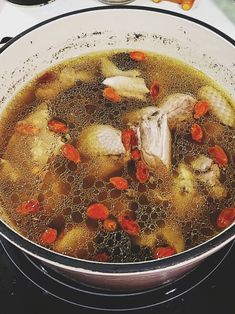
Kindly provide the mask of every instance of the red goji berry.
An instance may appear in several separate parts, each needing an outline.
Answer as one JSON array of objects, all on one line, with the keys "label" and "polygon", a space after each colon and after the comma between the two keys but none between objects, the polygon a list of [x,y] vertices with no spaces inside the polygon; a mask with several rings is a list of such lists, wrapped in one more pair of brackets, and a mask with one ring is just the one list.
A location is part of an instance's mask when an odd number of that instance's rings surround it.
[{"label": "red goji berry", "polygon": [[104,220],[108,218],[109,214],[109,209],[104,205],[99,203],[95,203],[95,204],[90,205],[87,210],[87,217],[93,220]]},{"label": "red goji berry", "polygon": [[155,100],[159,94],[160,88],[159,83],[156,81],[154,81],[150,87],[150,94],[153,100]]},{"label": "red goji berry", "polygon": [[132,220],[128,220],[124,218],[123,218],[120,223],[121,226],[124,231],[133,236],[136,236],[140,234],[140,227],[138,223],[136,221]]},{"label": "red goji berry", "polygon": [[56,240],[57,236],[57,230],[52,228],[47,228],[42,234],[40,237],[40,240],[41,244],[46,245],[52,244]]},{"label": "red goji berry", "polygon": [[191,133],[192,139],[198,142],[201,142],[203,137],[203,131],[200,125],[196,124],[193,124],[191,128]]},{"label": "red goji berry", "polygon": [[235,219],[235,208],[224,208],[219,215],[217,219],[217,223],[218,227],[222,228],[226,228],[230,225],[232,224]]},{"label": "red goji berry", "polygon": [[135,236],[139,235],[140,231],[140,227],[138,223],[135,221],[134,217],[134,213],[131,211],[127,211],[118,216],[118,222],[119,222],[123,230],[129,234],[133,236]]},{"label": "red goji berry", "polygon": [[227,166],[228,164],[228,158],[226,154],[222,148],[220,146],[216,145],[214,147],[210,147],[208,148],[208,152],[214,159],[217,164],[223,166]]},{"label": "red goji berry", "polygon": [[103,226],[106,231],[115,231],[117,226],[116,220],[115,222],[113,219],[105,219],[103,223]]},{"label": "red goji berry", "polygon": [[49,130],[50,130],[56,133],[67,133],[69,129],[67,125],[63,122],[53,119],[48,122],[48,126]]},{"label": "red goji berry", "polygon": [[131,154],[131,159],[135,161],[136,161],[140,160],[141,156],[141,154],[139,150],[137,149],[136,149],[132,151]]},{"label": "red goji berry", "polygon": [[16,208],[16,211],[19,213],[24,215],[37,212],[38,210],[39,212],[40,206],[39,201],[37,200],[32,199],[25,202]]},{"label": "red goji berry", "polygon": [[108,87],[104,89],[103,92],[103,96],[107,99],[113,102],[119,102],[121,101],[121,97],[120,96],[116,90],[110,87]]},{"label": "red goji berry", "polygon": [[129,53],[129,55],[132,60],[140,62],[146,60],[146,56],[145,53],[144,53],[140,51],[133,51]]},{"label": "red goji berry", "polygon": [[209,103],[205,101],[199,101],[195,104],[194,109],[194,118],[197,119],[201,118],[203,116],[208,112],[209,108]]},{"label": "red goji berry", "polygon": [[137,162],[136,169],[136,176],[137,180],[141,183],[145,183],[148,180],[149,176],[149,171],[147,167],[146,166],[143,161],[142,162],[141,160]]},{"label": "red goji berry", "polygon": [[175,249],[176,248],[170,247],[172,246],[169,246],[165,247],[159,247],[155,248],[154,253],[153,251],[153,255],[155,259],[159,259],[171,256],[177,253]]},{"label": "red goji berry", "polygon": [[134,148],[138,143],[136,135],[134,131],[135,130],[129,129],[125,129],[123,130],[122,131],[122,142],[127,152],[128,151]]},{"label": "red goji berry", "polygon": [[111,177],[109,181],[119,190],[124,190],[128,189],[128,181],[125,179],[121,177]]},{"label": "red goji berry", "polygon": [[105,252],[100,252],[102,253],[98,253],[95,257],[95,259],[94,257],[95,261],[102,262],[108,262],[110,259],[109,255]]},{"label": "red goji berry", "polygon": [[67,159],[76,163],[80,163],[81,161],[80,154],[78,150],[73,146],[70,144],[65,144],[62,148],[62,153]]}]

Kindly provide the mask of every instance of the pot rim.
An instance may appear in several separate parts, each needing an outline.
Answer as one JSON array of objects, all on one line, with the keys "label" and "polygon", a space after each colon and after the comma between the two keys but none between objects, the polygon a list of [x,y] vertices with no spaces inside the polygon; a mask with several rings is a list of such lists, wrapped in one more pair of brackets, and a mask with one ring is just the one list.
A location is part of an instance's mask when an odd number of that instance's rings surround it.
[{"label": "pot rim", "polygon": [[[49,261],[54,265],[63,266],[70,269],[83,269],[89,272],[97,272],[109,274],[111,273],[115,273],[119,275],[127,273],[146,272],[160,270],[164,268],[171,268],[180,264],[184,264],[193,259],[197,259],[201,256],[210,254],[208,252],[214,251],[221,246],[235,238],[235,223],[211,239],[201,244],[190,249],[164,259],[130,263],[106,263],[84,260],[60,254],[43,247],[27,239],[9,226],[0,219],[0,235],[1,235],[23,251],[46,262]],[[124,6],[119,5],[115,6],[95,7],[68,12],[51,18],[37,24],[24,31],[8,41],[0,50],[0,54],[16,41],[25,35],[38,28],[44,25],[59,19],[73,15],[94,11],[123,9],[128,10],[138,10],[154,12],[162,14],[174,16],[202,26],[210,30],[224,39],[234,46],[235,46],[235,40],[214,27],[204,22],[186,15],[166,10],[141,6]]]}]

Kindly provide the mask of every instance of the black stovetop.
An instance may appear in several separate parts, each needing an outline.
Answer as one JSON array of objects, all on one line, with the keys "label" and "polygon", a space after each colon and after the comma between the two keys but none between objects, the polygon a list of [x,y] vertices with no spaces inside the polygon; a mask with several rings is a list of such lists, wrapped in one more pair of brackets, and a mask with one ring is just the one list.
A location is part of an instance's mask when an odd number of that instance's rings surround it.
[{"label": "black stovetop", "polygon": [[[231,244],[224,249],[210,258],[210,261],[205,263],[200,270],[200,267],[189,276],[184,278],[184,281],[195,280],[195,276],[200,276],[200,271],[204,272],[216,260],[220,261],[223,260],[217,268],[208,278],[188,292],[175,299],[160,305],[151,308],[131,311],[130,313],[188,314],[235,314],[235,308],[234,294],[235,282],[235,244],[231,249]],[[23,254],[3,239],[4,249],[0,245],[0,286],[1,314],[52,314],[101,313],[101,311],[89,310],[67,303],[56,298],[48,293],[40,289],[20,272],[9,257],[13,258],[16,263],[23,263]],[[27,261],[23,267],[26,274],[30,277],[31,267]],[[10,252],[9,256],[5,252],[6,248]],[[37,278],[35,269],[35,274],[31,277]],[[127,311],[121,312],[126,313]]]}]

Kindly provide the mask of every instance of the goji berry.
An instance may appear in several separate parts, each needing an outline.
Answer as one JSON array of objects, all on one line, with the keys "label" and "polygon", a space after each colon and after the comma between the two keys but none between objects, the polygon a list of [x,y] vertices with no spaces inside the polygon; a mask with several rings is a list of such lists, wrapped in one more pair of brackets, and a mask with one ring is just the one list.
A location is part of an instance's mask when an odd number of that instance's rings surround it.
[{"label": "goji berry", "polygon": [[208,149],[208,153],[213,157],[215,162],[219,165],[223,166],[227,166],[228,164],[228,158],[225,152],[220,146],[216,145],[213,147],[209,147]]},{"label": "goji berry", "polygon": [[160,88],[159,83],[156,81],[154,81],[150,87],[150,94],[153,100],[155,100],[159,94]]},{"label": "goji berry", "polygon": [[122,131],[122,142],[126,150],[126,151],[130,151],[129,150],[134,148],[138,143],[137,138],[135,134],[134,130],[130,129],[125,129],[123,130]]},{"label": "goji berry", "polygon": [[93,220],[104,220],[108,218],[109,214],[109,209],[104,205],[99,203],[95,203],[95,204],[90,205],[87,210],[87,217]]},{"label": "goji berry", "polygon": [[201,118],[203,116],[208,112],[209,108],[209,103],[205,101],[199,101],[195,104],[194,109],[194,118],[197,119]]},{"label": "goji berry", "polygon": [[42,234],[40,237],[40,243],[44,245],[48,245],[53,243],[53,241],[54,243],[57,237],[57,230],[52,228],[47,228]]},{"label": "goji berry", "polygon": [[123,230],[129,234],[133,236],[136,236],[140,234],[140,228],[139,224],[135,221],[133,212],[129,211],[127,211],[118,216],[118,221],[120,224]]},{"label": "goji berry", "polygon": [[135,161],[136,161],[140,160],[141,156],[141,154],[139,150],[137,149],[136,149],[132,151],[131,154],[131,159]]},{"label": "goji berry", "polygon": [[145,53],[144,53],[140,51],[133,51],[129,53],[130,57],[132,60],[140,62],[146,60],[146,57]]},{"label": "goji berry", "polygon": [[106,231],[115,231],[117,226],[116,220],[115,222],[113,219],[105,219],[103,223],[103,226]]},{"label": "goji berry", "polygon": [[62,148],[62,153],[67,159],[76,163],[80,163],[81,161],[80,154],[78,150],[73,146],[70,144],[65,144]]},{"label": "goji berry", "polygon": [[95,261],[102,262],[108,262],[110,259],[109,255],[105,252],[100,252],[102,253],[98,253],[95,257],[95,259],[94,257]]},{"label": "goji berry", "polygon": [[50,130],[56,133],[67,133],[69,130],[68,126],[66,125],[67,124],[58,120],[53,119],[48,122],[48,126],[49,130]]},{"label": "goji berry", "polygon": [[218,227],[223,228],[225,228],[232,224],[235,219],[235,208],[224,208],[219,215],[217,219],[217,223]]},{"label": "goji berry", "polygon": [[125,179],[121,177],[111,177],[109,181],[119,190],[124,190],[128,189],[128,181]]},{"label": "goji berry", "polygon": [[142,162],[141,160],[137,162],[136,167],[136,176],[137,180],[141,183],[145,183],[148,180],[149,176],[149,171],[147,167],[146,166],[143,161]]},{"label": "goji berry", "polygon": [[153,255],[155,259],[159,259],[171,256],[177,253],[175,249],[176,248],[170,247],[172,246],[169,246],[165,247],[159,247],[155,248],[154,253],[153,251]]},{"label": "goji berry", "polygon": [[191,133],[192,139],[198,142],[201,142],[203,137],[203,131],[200,125],[196,124],[193,124],[191,128]]},{"label": "goji berry", "polygon": [[19,213],[24,215],[37,212],[38,210],[39,212],[40,206],[39,201],[37,200],[32,199],[25,202],[16,208],[16,211]]},{"label": "goji berry", "polygon": [[119,102],[121,101],[121,97],[120,96],[116,90],[110,87],[108,87],[104,89],[103,92],[103,96],[107,99],[113,102]]}]

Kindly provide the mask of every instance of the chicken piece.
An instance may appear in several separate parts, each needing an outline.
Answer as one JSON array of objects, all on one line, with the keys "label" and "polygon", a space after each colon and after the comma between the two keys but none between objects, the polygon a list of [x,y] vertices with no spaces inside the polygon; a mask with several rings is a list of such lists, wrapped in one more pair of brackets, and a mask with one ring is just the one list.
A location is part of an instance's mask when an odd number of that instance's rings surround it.
[{"label": "chicken piece", "polygon": [[143,120],[148,118],[158,111],[158,108],[153,106],[149,106],[142,108],[138,110],[127,113],[126,112],[122,119],[125,124],[134,125],[137,123],[138,123]]},{"label": "chicken piece", "polygon": [[200,156],[191,162],[191,165],[194,170],[204,172],[208,171],[211,167],[213,163],[213,161],[212,159],[207,157],[203,155],[200,155]]},{"label": "chicken piece", "polygon": [[36,88],[35,93],[36,98],[44,100],[49,100],[57,96],[61,91],[60,86],[57,80],[46,84],[44,84]]},{"label": "chicken piece", "polygon": [[[33,194],[30,198],[37,199],[40,193],[45,180],[46,172],[49,165],[48,160],[60,152],[60,147],[64,144],[61,140],[59,135],[49,131],[47,126],[49,119],[49,112],[46,104],[44,102],[23,120],[19,122],[14,133],[11,138],[8,144],[2,160],[2,167],[0,167],[0,172],[3,179],[2,183],[4,184],[4,180],[10,180],[12,187],[15,187],[14,183],[17,183],[17,187],[18,193],[24,193],[26,184],[31,187]],[[55,202],[58,202],[58,197],[52,200],[50,197],[50,202],[54,204],[45,203],[50,207],[54,209]],[[3,198],[8,199],[10,196],[6,190],[1,188],[1,193],[4,193]],[[21,133],[22,130],[30,131],[32,130],[37,132],[30,134]],[[16,154],[16,146],[19,147]],[[50,182],[51,186],[54,182]]]},{"label": "chicken piece", "polygon": [[140,109],[133,112],[127,113],[123,118],[124,123],[133,124],[137,123],[140,121],[149,117],[155,113],[158,112],[162,114],[167,114],[168,124],[170,129],[174,129],[178,123],[185,121],[192,118],[193,109],[196,102],[196,99],[189,95],[185,94],[176,93],[169,96],[158,106],[160,107],[151,106],[145,107]]},{"label": "chicken piece", "polygon": [[100,178],[104,178],[113,174],[120,170],[124,165],[127,161],[123,155],[125,154],[125,149],[122,143],[121,135],[121,131],[118,130],[108,125],[92,125],[83,130],[79,138],[78,143],[79,151],[84,155],[91,159],[90,162],[90,166],[95,169],[93,170]]},{"label": "chicken piece", "polygon": [[205,184],[208,190],[208,192],[211,197],[219,199],[227,196],[227,190],[219,180],[220,176],[220,170],[218,166],[219,165],[213,164],[209,171],[206,172],[197,176],[198,180]]},{"label": "chicken piece", "polygon": [[53,247],[54,250],[62,254],[75,256],[83,258],[82,257],[84,256],[79,256],[79,253],[84,254],[84,251],[88,251],[87,246],[88,242],[92,241],[95,235],[95,232],[89,229],[88,228],[85,224],[86,223],[82,223],[68,231],[65,231],[58,239],[55,243]]},{"label": "chicken piece", "polygon": [[177,253],[184,251],[185,245],[185,243],[181,228],[178,224],[170,222],[171,221],[166,221],[165,227],[156,229],[155,231],[147,235],[148,234],[141,234],[139,238],[138,236],[137,243],[137,244],[141,246],[145,246],[149,247],[153,249],[156,246],[158,239],[162,239],[166,241],[168,244],[176,249]]},{"label": "chicken piece", "polygon": [[111,126],[107,125],[91,125],[81,132],[79,139],[78,145],[80,152],[89,157],[103,155],[120,155],[125,153],[125,149],[122,143],[121,135],[121,131]]},{"label": "chicken piece", "polygon": [[220,176],[220,170],[218,165],[214,164],[213,160],[203,155],[201,155],[196,159],[191,162],[191,164],[192,168],[200,172],[196,177],[199,181],[205,185],[208,191],[208,193],[211,197],[220,199],[226,197],[227,193],[227,190],[219,180]]},{"label": "chicken piece", "polygon": [[210,108],[211,113],[216,116],[218,120],[224,124],[233,128],[235,128],[235,102],[230,102],[217,90],[214,87],[206,85],[199,89],[198,94],[199,99],[202,100],[209,102]]},{"label": "chicken piece", "polygon": [[[25,134],[17,131],[17,127],[8,144],[5,152],[3,156],[5,167],[11,167],[12,171],[11,174],[13,181],[17,178],[23,178],[27,181],[32,180],[31,175],[42,172],[47,164],[48,160],[53,156],[59,153],[60,148],[63,144],[59,135],[49,131],[47,126],[49,119],[49,111],[46,103],[43,103],[39,106],[23,120],[18,123],[17,126],[29,126],[38,131],[32,134]],[[15,154],[15,148],[16,146],[20,147],[19,153]]]},{"label": "chicken piece", "polygon": [[81,81],[87,83],[92,82],[95,78],[95,76],[90,72],[89,72],[82,70],[77,71],[73,68],[69,67],[65,67],[60,73],[59,76],[59,80],[63,87],[65,88],[69,88],[73,86],[76,82],[77,81]]},{"label": "chicken piece", "polygon": [[207,187],[208,193],[211,197],[218,199],[223,198],[227,196],[227,190],[219,180],[220,176],[220,170],[218,165],[214,164],[213,164],[210,169],[210,170],[198,175],[197,178],[199,181],[203,183]]},{"label": "chicken piece", "polygon": [[18,122],[18,124],[32,125],[40,129],[47,128],[47,123],[49,119],[49,112],[48,107],[46,102],[43,102],[30,114],[23,120]]},{"label": "chicken piece", "polygon": [[136,77],[140,76],[140,71],[136,69],[124,71],[120,70],[116,65],[107,58],[102,58],[101,61],[101,69],[102,73],[106,78],[111,77],[117,76],[128,77]]},{"label": "chicken piece", "polygon": [[59,135],[52,132],[48,129],[48,121],[50,120],[48,108],[46,104],[42,104],[34,113],[27,118],[23,121],[27,124],[31,124],[39,128],[40,130],[39,134],[32,138],[30,147],[31,147],[30,151],[32,156],[32,160],[35,162],[37,167],[43,168],[47,163],[50,157],[59,153],[60,148],[64,145]]},{"label": "chicken piece", "polygon": [[169,96],[164,100],[163,101],[158,108],[163,114],[167,114],[168,122],[170,129],[174,129],[178,123],[188,120],[192,118],[193,109],[196,102],[196,99],[191,96],[186,94],[177,93]]},{"label": "chicken piece", "polygon": [[91,172],[98,176],[99,178],[103,179],[108,177],[115,176],[125,164],[128,161],[122,156],[117,156],[112,155],[108,156],[97,156],[93,158],[91,158],[90,163],[90,172]]},{"label": "chicken piece", "polygon": [[167,121],[167,114],[160,114],[157,112],[151,116],[143,120],[138,127],[134,127],[137,135],[139,148],[141,150],[143,159],[149,168],[157,169],[161,161],[169,170],[171,163],[171,136]]},{"label": "chicken piece", "polygon": [[112,76],[114,77],[106,78],[103,82],[103,84],[110,87],[114,88],[120,96],[131,98],[135,98],[137,99],[144,100],[147,93],[149,93],[149,89],[146,86],[145,82],[143,78],[135,77],[116,76]]},{"label": "chicken piece", "polygon": [[200,208],[204,203],[204,199],[198,192],[198,186],[197,181],[190,169],[186,164],[181,163],[178,167],[178,177],[174,178],[172,191],[172,202],[176,212],[178,216],[195,216]]},{"label": "chicken piece", "polygon": [[168,224],[166,222],[166,226],[160,230],[162,231],[159,232],[159,236],[161,236],[166,240],[168,244],[176,249],[177,253],[184,251],[185,247],[185,243],[181,228],[176,223]]},{"label": "chicken piece", "polygon": [[91,82],[94,78],[94,76],[89,73],[85,71],[77,71],[73,68],[65,67],[59,74],[55,79],[47,83],[43,84],[39,84],[39,85],[35,92],[36,97],[42,99],[51,99],[55,97],[62,91],[70,88],[78,81],[87,82]]},{"label": "chicken piece", "polygon": [[17,168],[12,166],[11,162],[7,160],[3,159],[0,159],[0,172],[2,176],[6,179],[10,180],[10,181],[15,182],[20,179],[20,174]]}]

